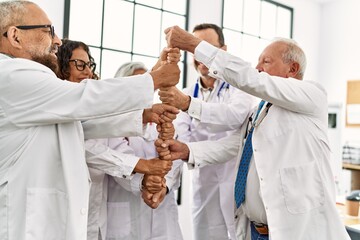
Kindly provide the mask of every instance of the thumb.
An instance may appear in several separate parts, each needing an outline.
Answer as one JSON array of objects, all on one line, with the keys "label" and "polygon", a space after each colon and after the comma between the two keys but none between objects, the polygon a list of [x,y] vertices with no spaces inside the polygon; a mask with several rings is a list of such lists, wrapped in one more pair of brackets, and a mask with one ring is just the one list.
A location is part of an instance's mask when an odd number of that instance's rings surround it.
[{"label": "thumb", "polygon": [[160,197],[161,191],[160,192],[154,193],[152,199],[153,202],[156,203],[158,202]]},{"label": "thumb", "polygon": [[165,29],[164,32],[166,34],[169,32],[172,27],[169,27]]}]

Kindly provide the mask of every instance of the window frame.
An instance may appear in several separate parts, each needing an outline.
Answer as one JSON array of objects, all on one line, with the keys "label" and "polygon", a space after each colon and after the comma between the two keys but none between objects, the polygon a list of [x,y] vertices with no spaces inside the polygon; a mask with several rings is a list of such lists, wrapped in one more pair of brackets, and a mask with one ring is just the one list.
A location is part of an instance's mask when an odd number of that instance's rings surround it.
[{"label": "window frame", "polygon": [[[99,62],[97,62],[98,70],[101,75],[101,71],[103,62],[103,51],[106,50],[114,52],[129,54],[132,62],[134,57],[135,56],[155,58],[159,57],[156,56],[133,52],[134,44],[134,38],[132,38],[131,43],[131,49],[127,50],[128,51],[123,50],[105,47],[103,46],[104,28],[105,4],[106,0],[102,0],[102,4],[101,31],[100,30],[101,37],[100,46],[95,46],[91,44],[88,44],[84,41],[87,45],[91,48],[99,49],[100,53]],[[126,0],[121,0],[127,2],[134,4],[134,10],[136,5],[143,6],[154,9],[161,12],[161,17],[160,28],[162,27],[163,21],[162,17],[163,13],[167,13],[172,14],[179,16],[183,16],[185,21],[185,30],[188,31],[189,21],[189,10],[190,0],[184,0],[185,4],[185,13],[183,14],[178,13],[163,9],[164,1],[165,0],[161,0],[161,8],[154,7],[150,5],[145,4],[136,2],[136,0],[132,1]],[[63,38],[69,38],[70,24],[71,0],[65,0],[64,9],[64,19]],[[186,87],[187,65],[188,54],[186,52],[182,52],[183,57],[181,61],[184,69],[181,69],[182,75],[182,79],[180,79],[182,89]],[[137,16],[133,17],[133,23],[132,34],[134,37],[134,22]],[[151,65],[147,67],[152,67]],[[82,41],[81,39],[78,40]]]},{"label": "window frame", "polygon": [[[240,35],[242,39],[247,37],[251,37],[255,39],[255,38],[259,40],[269,41],[270,43],[271,37],[270,39],[261,35],[261,31],[259,31],[257,35],[250,33],[244,31],[244,26],[241,27],[241,30],[234,29],[226,26],[224,26],[224,17],[226,13],[225,12],[225,1],[227,0],[222,0],[222,11],[221,22],[221,26],[223,30],[231,32],[235,34],[239,34]],[[289,34],[291,35],[287,37],[293,39],[294,18],[294,10],[293,8],[283,4],[277,2],[272,0],[258,0],[260,9],[258,10],[260,11],[259,18],[259,29],[261,29],[261,16],[262,18],[261,10],[261,6],[262,2],[267,2],[267,3],[275,5],[276,8],[282,8],[289,11],[290,15],[289,23],[290,25]],[[246,10],[246,6],[244,10],[244,6],[243,4],[241,8],[242,14],[242,18],[244,18],[243,14]],[[276,12],[276,19],[278,16],[278,12]]]}]

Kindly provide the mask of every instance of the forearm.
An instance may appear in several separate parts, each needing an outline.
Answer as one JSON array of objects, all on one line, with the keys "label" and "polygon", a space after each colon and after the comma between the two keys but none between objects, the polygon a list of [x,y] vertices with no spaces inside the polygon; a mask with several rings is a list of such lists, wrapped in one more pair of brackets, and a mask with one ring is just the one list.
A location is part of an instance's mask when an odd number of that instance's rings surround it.
[{"label": "forearm", "polygon": [[187,143],[188,150],[188,154],[187,158],[191,157],[189,161],[193,166],[191,167],[199,168],[208,165],[216,164],[220,164],[228,161],[232,159],[238,155],[240,149],[242,136],[240,130],[239,130],[231,135],[216,141],[204,141]]},{"label": "forearm", "polygon": [[86,161],[88,166],[96,169],[101,170],[108,174],[112,176],[123,177],[129,177],[132,173],[138,159],[140,159],[135,156],[130,154],[124,154],[120,152],[114,150],[110,148],[106,145],[102,143],[102,140],[88,140],[85,142],[86,156]]}]

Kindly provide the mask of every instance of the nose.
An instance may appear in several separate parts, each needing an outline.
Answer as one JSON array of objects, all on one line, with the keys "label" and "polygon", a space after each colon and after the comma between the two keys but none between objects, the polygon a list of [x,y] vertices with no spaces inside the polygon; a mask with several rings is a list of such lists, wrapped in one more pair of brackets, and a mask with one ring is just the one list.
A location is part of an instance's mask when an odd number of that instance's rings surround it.
[{"label": "nose", "polygon": [[53,39],[53,43],[59,46],[59,48],[62,44],[62,41],[61,40],[57,35],[56,33]]},{"label": "nose", "polygon": [[84,71],[89,77],[87,78],[92,78],[93,74],[93,73],[91,69],[88,65],[85,65],[85,67]]},{"label": "nose", "polygon": [[256,69],[260,72],[264,71],[263,68],[259,62],[256,67]]}]

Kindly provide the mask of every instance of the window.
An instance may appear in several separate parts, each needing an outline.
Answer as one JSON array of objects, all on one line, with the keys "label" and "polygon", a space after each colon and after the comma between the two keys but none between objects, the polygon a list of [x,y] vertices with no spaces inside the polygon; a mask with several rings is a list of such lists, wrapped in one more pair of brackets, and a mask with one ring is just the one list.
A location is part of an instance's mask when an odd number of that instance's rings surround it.
[{"label": "window", "polygon": [[223,29],[227,46],[229,52],[250,62],[255,66],[260,53],[273,37],[279,37],[292,38],[293,18],[293,9],[284,5],[268,0],[223,0]]},{"label": "window", "polygon": [[[118,67],[125,62],[130,61],[139,61],[144,62],[149,69],[155,64],[161,51],[166,45],[164,29],[170,26],[177,25],[187,30],[188,0],[95,0],[65,0],[65,20],[68,16],[69,21],[64,24],[64,35],[70,39],[82,41],[89,45],[93,56],[98,66],[97,70],[103,78],[113,77]],[[179,64],[180,69],[185,73],[185,66],[184,62],[187,57],[182,57],[182,61]]]}]

